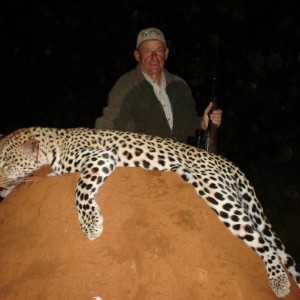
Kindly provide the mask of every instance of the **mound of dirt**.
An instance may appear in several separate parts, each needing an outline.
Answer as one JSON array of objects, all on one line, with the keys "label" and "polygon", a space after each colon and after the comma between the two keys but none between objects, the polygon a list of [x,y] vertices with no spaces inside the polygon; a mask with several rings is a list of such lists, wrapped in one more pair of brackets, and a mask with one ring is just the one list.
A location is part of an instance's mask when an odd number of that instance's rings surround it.
[{"label": "mound of dirt", "polygon": [[[160,299],[164,300],[231,299],[277,299],[269,287],[266,271],[260,258],[240,240],[232,235],[205,203],[196,194],[193,188],[175,174],[144,170],[137,168],[118,168],[106,181],[97,197],[104,217],[104,231],[101,237],[93,241],[88,240],[80,229],[74,199],[74,191],[79,174],[74,174],[50,177],[39,174],[34,181],[18,187],[0,203],[0,299],[43,299],[102,300]],[[290,277],[292,285],[291,292],[285,299],[300,299],[300,291]]]}]

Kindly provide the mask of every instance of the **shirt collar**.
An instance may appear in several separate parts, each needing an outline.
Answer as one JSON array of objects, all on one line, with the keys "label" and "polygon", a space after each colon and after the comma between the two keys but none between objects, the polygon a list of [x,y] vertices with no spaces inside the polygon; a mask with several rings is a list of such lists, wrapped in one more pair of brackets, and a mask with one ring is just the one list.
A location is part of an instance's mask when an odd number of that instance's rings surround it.
[{"label": "shirt collar", "polygon": [[165,75],[163,70],[162,73],[161,84],[159,85],[152,79],[151,79],[149,75],[148,75],[144,72],[142,71],[143,74],[145,78],[151,85],[156,87],[165,88],[166,86],[166,80]]}]

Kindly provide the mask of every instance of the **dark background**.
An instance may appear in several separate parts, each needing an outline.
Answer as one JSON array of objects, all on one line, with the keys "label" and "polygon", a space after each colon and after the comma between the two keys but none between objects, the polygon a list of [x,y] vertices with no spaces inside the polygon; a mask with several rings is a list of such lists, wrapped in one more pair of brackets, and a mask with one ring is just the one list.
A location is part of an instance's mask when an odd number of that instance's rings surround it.
[{"label": "dark background", "polygon": [[299,188],[300,178],[299,164],[300,160],[300,98],[299,94],[300,42],[299,11],[293,1],[238,1],[234,0],[170,1],[94,1],[25,1],[1,1],[0,18],[1,32],[1,110],[0,133],[8,133],[20,127],[33,126],[70,127],[84,126],[93,127],[95,118],[101,115],[102,109],[106,104],[106,95],[119,76],[135,66],[133,54],[137,34],[143,27],[154,26],[160,28],[164,33],[170,49],[170,55],[166,65],[169,70],[184,78],[191,87],[198,109],[201,114],[211,94],[215,62],[217,56],[217,89],[219,104],[223,111],[223,123],[219,131],[219,152],[240,166],[254,185],[268,217],[289,250],[300,264]]}]

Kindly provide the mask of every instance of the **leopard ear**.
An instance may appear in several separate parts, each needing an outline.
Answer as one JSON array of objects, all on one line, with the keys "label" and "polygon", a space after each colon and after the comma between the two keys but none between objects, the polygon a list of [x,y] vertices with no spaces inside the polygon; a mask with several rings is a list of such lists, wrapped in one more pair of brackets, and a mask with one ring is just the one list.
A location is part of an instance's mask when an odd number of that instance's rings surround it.
[{"label": "leopard ear", "polygon": [[23,153],[36,158],[38,157],[39,147],[39,141],[34,139],[31,139],[25,142],[21,145],[21,150],[22,148]]}]

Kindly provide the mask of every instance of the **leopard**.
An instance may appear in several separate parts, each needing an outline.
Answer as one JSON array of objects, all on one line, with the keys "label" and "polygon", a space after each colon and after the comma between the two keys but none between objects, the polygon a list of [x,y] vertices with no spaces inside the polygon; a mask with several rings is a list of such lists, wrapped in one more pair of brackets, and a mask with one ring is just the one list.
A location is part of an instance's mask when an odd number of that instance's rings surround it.
[{"label": "leopard", "polygon": [[244,173],[237,165],[221,155],[214,154],[194,146],[176,141],[171,138],[162,138],[141,133],[113,130],[106,130],[80,127],[74,128],[29,127],[16,130],[0,140],[0,195],[5,198],[14,188],[25,182],[30,181],[33,173],[46,165],[51,166],[53,176],[62,174],[79,172],[79,178],[75,190],[75,199],[80,227],[83,232],[89,240],[94,240],[102,234],[104,226],[104,220],[96,199],[97,194],[107,178],[117,167],[138,167],[148,170],[169,171],[174,172],[194,188],[199,198],[203,199],[232,234],[242,240],[245,244],[256,252],[263,262],[268,276],[270,287],[277,297],[284,297],[289,293],[291,284],[287,273],[289,273],[300,289],[300,274],[295,261],[273,229],[264,212],[263,208],[256,195],[254,188]]}]

